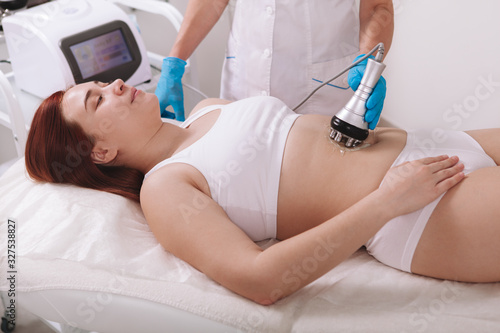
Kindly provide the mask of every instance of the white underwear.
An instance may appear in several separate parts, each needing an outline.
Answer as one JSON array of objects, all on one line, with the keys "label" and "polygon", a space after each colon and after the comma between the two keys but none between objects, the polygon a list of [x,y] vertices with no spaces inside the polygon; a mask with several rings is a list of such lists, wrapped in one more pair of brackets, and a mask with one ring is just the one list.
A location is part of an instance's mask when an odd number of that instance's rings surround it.
[{"label": "white underwear", "polygon": [[[411,273],[411,265],[414,253],[429,218],[444,194],[423,208],[412,213],[397,217],[391,220],[373,237],[365,245],[369,253],[383,264]],[[392,166],[396,166],[405,162],[431,156],[436,156],[446,154],[450,156],[456,155],[464,165],[466,174],[478,169],[497,165],[493,159],[487,155],[478,142],[464,132],[452,131],[446,131],[441,129],[408,131],[407,143],[401,154],[397,157]]]}]

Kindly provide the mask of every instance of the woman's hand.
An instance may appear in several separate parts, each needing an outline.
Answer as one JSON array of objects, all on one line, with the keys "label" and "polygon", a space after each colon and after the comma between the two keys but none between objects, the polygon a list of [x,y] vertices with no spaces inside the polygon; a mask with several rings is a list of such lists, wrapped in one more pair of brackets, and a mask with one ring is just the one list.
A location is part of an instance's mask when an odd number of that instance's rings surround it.
[{"label": "woman's hand", "polygon": [[441,156],[429,157],[404,163],[396,167],[391,168],[387,173],[382,184],[379,189],[383,194],[391,208],[396,216],[407,214],[423,207],[431,202],[464,179],[465,176],[463,172],[464,166],[459,160],[457,156],[448,157],[446,154]]}]

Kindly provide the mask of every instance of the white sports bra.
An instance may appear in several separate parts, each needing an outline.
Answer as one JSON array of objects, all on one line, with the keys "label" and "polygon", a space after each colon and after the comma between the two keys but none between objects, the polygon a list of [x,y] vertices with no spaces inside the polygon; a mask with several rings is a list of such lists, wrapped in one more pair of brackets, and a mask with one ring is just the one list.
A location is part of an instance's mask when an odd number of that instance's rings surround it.
[{"label": "white sports bra", "polygon": [[276,237],[278,192],[282,161],[286,139],[293,124],[299,115],[295,113],[279,100],[273,97],[252,97],[225,105],[213,105],[202,109],[182,123],[181,127],[186,128],[197,119],[214,110],[221,109],[220,115],[210,130],[193,144],[156,165],[146,174],[145,178],[162,166],[173,163],[185,163],[194,167],[202,173],[209,185],[212,198],[223,208],[231,220],[245,232],[254,241]]}]

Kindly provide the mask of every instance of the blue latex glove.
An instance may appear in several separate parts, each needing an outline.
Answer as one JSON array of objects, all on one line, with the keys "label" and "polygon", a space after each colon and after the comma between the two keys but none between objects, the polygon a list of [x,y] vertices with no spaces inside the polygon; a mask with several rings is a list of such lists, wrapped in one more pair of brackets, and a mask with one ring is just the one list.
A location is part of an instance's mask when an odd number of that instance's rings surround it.
[{"label": "blue latex glove", "polygon": [[[367,110],[365,114],[365,120],[368,124],[369,129],[373,130],[378,123],[383,106],[386,93],[386,82],[385,77],[381,76],[378,82],[375,86],[373,90],[366,103]],[[348,74],[348,83],[351,88],[355,91],[358,87],[362,79],[367,63],[368,59],[365,60],[355,66],[356,67],[351,68]],[[365,55],[360,55],[355,58],[353,62],[354,62]],[[374,56],[370,56],[369,58],[374,58]]]},{"label": "blue latex glove", "polygon": [[[161,116],[165,118],[175,119],[181,121],[185,121],[184,108],[184,103],[182,83],[181,80],[185,70],[186,61],[175,57],[166,57],[163,61],[161,74],[155,93],[159,100],[161,113]],[[170,105],[173,107],[174,113],[165,110]]]}]

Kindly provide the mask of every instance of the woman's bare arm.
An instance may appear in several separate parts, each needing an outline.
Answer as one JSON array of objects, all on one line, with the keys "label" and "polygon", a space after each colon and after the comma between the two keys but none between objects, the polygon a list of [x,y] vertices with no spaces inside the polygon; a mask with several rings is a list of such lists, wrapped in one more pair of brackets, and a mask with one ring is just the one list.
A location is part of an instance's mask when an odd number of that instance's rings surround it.
[{"label": "woman's bare arm", "polygon": [[420,208],[463,179],[462,168],[457,160],[442,157],[419,162],[413,162],[392,170],[384,185],[342,213],[307,231],[263,250],[247,237],[228,217],[221,207],[208,196],[209,191],[202,175],[193,167],[178,163],[165,166],[150,176],[143,186],[141,193],[141,205],[152,231],[165,249],[187,262],[227,288],[260,304],[269,304],[298,290],[321,276],[346,259],[373,236],[391,218]]}]

